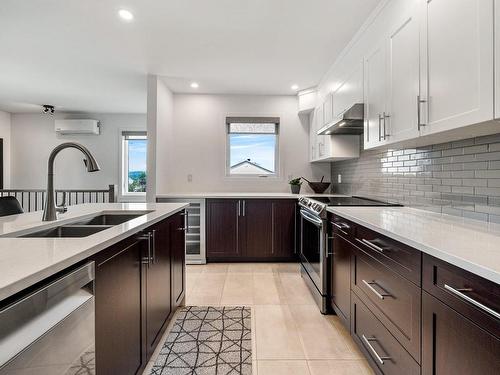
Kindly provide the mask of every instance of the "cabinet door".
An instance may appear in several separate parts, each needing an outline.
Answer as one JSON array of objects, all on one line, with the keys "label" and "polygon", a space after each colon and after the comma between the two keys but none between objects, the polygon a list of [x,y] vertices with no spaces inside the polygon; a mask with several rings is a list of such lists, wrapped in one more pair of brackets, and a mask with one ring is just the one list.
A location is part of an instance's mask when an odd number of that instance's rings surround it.
[{"label": "cabinet door", "polygon": [[310,162],[311,162],[317,159],[317,146],[316,142],[317,138],[316,127],[316,122],[319,121],[318,118],[318,108],[316,108],[311,115],[310,121],[309,136],[309,144],[310,148],[309,153],[310,151],[309,158]]},{"label": "cabinet door", "polygon": [[146,318],[147,333],[146,334],[148,353],[152,354],[162,334],[171,311],[171,284],[170,280],[171,266],[171,253],[169,241],[169,218],[154,226],[145,231],[151,233],[152,237],[152,246],[153,250],[151,264],[147,267]]},{"label": "cabinet door", "polygon": [[489,120],[493,118],[493,9],[493,0],[422,0],[422,13],[424,18],[422,23],[421,68],[425,82],[422,86],[422,97],[427,100],[427,105],[421,106],[427,110],[426,126],[422,130],[422,134],[428,134],[456,128]]},{"label": "cabinet door", "polygon": [[495,101],[496,99],[495,108],[495,118],[500,120],[500,0],[495,0],[495,14],[494,18],[495,26],[495,54],[496,52],[495,61],[495,79],[496,83],[495,90]]},{"label": "cabinet door", "polygon": [[386,90],[386,61],[385,44],[381,43],[369,54],[365,58],[364,62],[365,74],[365,115],[364,138],[364,147],[365,149],[377,146],[382,143],[381,134],[381,129],[383,118],[383,114],[386,110],[385,106]]},{"label": "cabinet door", "polygon": [[388,39],[387,52],[387,69],[388,87],[387,110],[382,121],[382,132],[390,142],[394,142],[419,137],[418,116],[417,111],[420,92],[419,49],[419,22],[417,2],[412,0],[408,6],[409,10],[407,15],[405,15],[393,30]]},{"label": "cabinet door", "polygon": [[240,252],[238,236],[238,227],[240,204],[240,200],[226,199],[207,199],[206,204],[206,248],[207,258],[219,258],[240,256]]},{"label": "cabinet door", "polygon": [[251,258],[259,258],[270,257],[272,253],[272,204],[271,200],[251,199],[242,200],[240,227],[239,225],[239,234],[240,245],[244,257]]},{"label": "cabinet door", "polygon": [[351,303],[350,299],[351,287],[350,289],[351,273],[351,261],[352,245],[342,237],[334,233],[332,241],[332,262],[331,293],[332,307],[348,330],[350,326],[350,307]]},{"label": "cabinet door", "polygon": [[295,240],[296,224],[296,204],[295,200],[289,200],[284,200],[272,201],[272,256],[278,258],[293,258],[296,253],[296,244]]},{"label": "cabinet door", "polygon": [[321,127],[329,123],[333,120],[333,103],[332,99],[333,95],[332,94],[328,94],[325,98],[324,102],[323,103],[323,119]]},{"label": "cabinet door", "polygon": [[172,279],[171,277],[172,303],[174,308],[179,306],[182,304],[185,294],[185,217],[180,213],[173,216],[169,219],[171,261]]},{"label": "cabinet door", "polygon": [[425,292],[423,292],[423,336],[422,375],[474,375],[478,374],[485,375],[500,374],[500,340],[496,337],[481,328],[457,312]]},{"label": "cabinet door", "polygon": [[95,295],[96,335],[96,360],[97,374],[112,374],[135,375],[146,362],[146,354],[142,347],[142,335],[141,310],[143,305],[141,299],[141,287],[145,284],[142,279],[143,267],[141,260],[144,250],[142,242],[126,240],[97,255],[96,260]]},{"label": "cabinet door", "polygon": [[363,102],[363,65],[361,62],[344,82],[337,88],[333,94],[333,117],[338,118],[348,109],[354,104]]}]

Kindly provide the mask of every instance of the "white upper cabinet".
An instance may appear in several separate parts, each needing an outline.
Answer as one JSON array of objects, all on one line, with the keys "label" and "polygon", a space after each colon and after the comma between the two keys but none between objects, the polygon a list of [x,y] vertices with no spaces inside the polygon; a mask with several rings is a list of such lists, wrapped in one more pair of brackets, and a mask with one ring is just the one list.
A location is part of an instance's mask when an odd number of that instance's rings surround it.
[{"label": "white upper cabinet", "polygon": [[384,115],[386,111],[386,81],[386,43],[384,41],[378,45],[368,54],[364,57],[364,103],[365,113],[364,136],[364,149],[378,146],[384,143],[383,129]]},{"label": "white upper cabinet", "polygon": [[360,63],[356,68],[340,86],[333,92],[333,118],[339,118],[348,109],[354,104],[363,102],[363,64]]},{"label": "white upper cabinet", "polygon": [[298,93],[298,112],[302,114],[310,113],[315,109],[317,100],[317,93],[316,89],[310,89],[306,90],[303,90]]},{"label": "white upper cabinet", "polygon": [[332,97],[333,95],[331,93],[326,96],[324,101],[323,104],[323,119],[322,126],[327,124],[331,122],[333,119],[333,104]]},{"label": "white upper cabinet", "polygon": [[409,5],[408,13],[402,16],[395,26],[387,39],[387,104],[382,123],[385,127],[385,136],[388,141],[393,142],[419,137],[418,124],[417,101],[420,94],[419,51],[419,16],[417,2],[411,1]]},{"label": "white upper cabinet", "polygon": [[495,18],[494,16],[495,24],[495,54],[496,52],[495,61],[495,79],[496,83],[495,90],[495,101],[496,99],[495,108],[495,118],[500,119],[500,0],[495,0]]},{"label": "white upper cabinet", "polygon": [[422,121],[426,124],[422,128],[422,135],[435,133],[493,119],[493,67],[494,63],[493,52],[493,0],[421,0],[421,42],[420,65],[422,77],[421,98],[427,102],[422,103]]}]

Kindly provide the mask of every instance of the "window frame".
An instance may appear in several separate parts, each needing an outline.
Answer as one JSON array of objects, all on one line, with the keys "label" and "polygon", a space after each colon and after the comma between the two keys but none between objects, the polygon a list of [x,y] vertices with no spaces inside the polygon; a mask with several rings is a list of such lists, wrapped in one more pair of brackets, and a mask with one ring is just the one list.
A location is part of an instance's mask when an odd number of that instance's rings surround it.
[{"label": "window frame", "polygon": [[[237,179],[280,179],[280,161],[279,157],[280,143],[280,117],[226,117],[225,132],[226,147],[225,154],[226,165],[225,170],[225,177],[232,179],[236,178]],[[275,172],[271,174],[264,174],[260,175],[256,174],[231,174],[230,171],[231,167],[230,162],[231,164],[230,134],[261,134],[268,135],[272,133],[230,133],[230,127],[231,123],[245,123],[252,124],[271,123],[275,125],[275,131],[274,135],[276,136],[274,162],[274,168]]]},{"label": "window frame", "polygon": [[[119,165],[119,195],[118,197],[120,202],[146,202],[146,192],[128,192],[128,147],[125,147],[127,133],[139,133],[136,135],[144,135],[147,142],[147,131],[143,129],[133,128],[128,128],[124,129],[119,129],[118,133],[119,151],[118,159]],[[146,178],[147,180],[148,172],[146,167]]]}]

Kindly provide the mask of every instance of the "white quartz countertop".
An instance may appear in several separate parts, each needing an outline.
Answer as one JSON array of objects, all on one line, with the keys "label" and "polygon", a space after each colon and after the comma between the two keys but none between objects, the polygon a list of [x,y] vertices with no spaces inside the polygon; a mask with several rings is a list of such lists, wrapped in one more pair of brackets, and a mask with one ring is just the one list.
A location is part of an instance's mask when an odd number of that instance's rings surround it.
[{"label": "white quartz countertop", "polygon": [[333,197],[346,196],[341,194],[323,194],[307,193],[295,194],[284,192],[200,192],[196,193],[176,193],[158,194],[156,198],[176,199],[180,199],[184,198],[188,199],[223,198],[270,198],[270,199],[274,198],[278,199],[283,198],[298,199],[303,196],[310,197]]},{"label": "white quartz countertop", "polygon": [[478,275],[496,283],[500,285],[500,225],[452,216],[418,209],[403,207],[329,207],[328,211],[378,232],[442,260]]},{"label": "white quartz countertop", "polygon": [[[189,204],[181,203],[111,203],[109,204],[85,204],[68,207],[68,212],[60,215],[57,221],[47,223],[41,221],[42,211],[9,216],[0,218],[0,301],[96,253],[185,208]],[[69,224],[78,220],[108,213],[135,213],[144,213],[144,215],[89,236],[80,238],[19,238],[11,237],[15,233],[25,234],[65,224]]]}]

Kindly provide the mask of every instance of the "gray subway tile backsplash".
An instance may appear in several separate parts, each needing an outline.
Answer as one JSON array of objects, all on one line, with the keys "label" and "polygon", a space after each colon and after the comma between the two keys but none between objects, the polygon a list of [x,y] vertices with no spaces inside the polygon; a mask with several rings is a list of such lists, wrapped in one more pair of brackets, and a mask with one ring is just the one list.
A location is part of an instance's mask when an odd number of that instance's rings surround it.
[{"label": "gray subway tile backsplash", "polygon": [[[385,149],[362,151],[359,158],[332,163],[332,186],[335,193],[358,195],[396,201],[404,205],[480,220],[500,223],[500,133],[492,135],[414,148]],[[342,177],[342,183],[337,183],[339,173]]]}]

